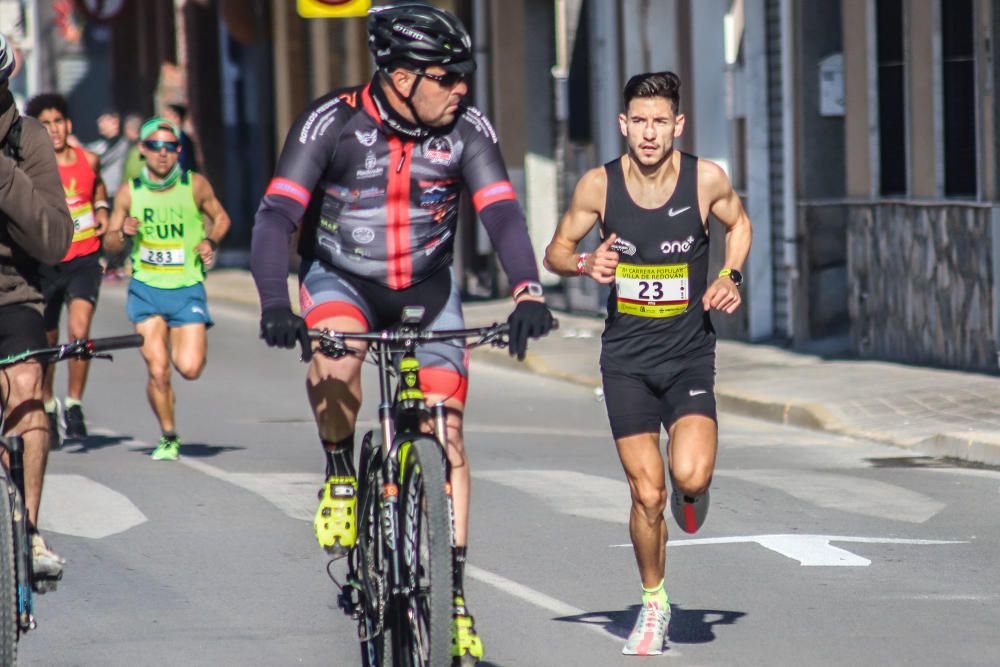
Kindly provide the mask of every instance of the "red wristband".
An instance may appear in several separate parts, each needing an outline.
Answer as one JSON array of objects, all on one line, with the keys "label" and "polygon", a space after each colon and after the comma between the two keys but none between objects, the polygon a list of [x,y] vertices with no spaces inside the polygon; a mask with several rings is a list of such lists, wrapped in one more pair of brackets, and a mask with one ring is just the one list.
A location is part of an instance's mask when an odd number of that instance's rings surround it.
[{"label": "red wristband", "polygon": [[582,276],[585,272],[586,261],[589,255],[588,253],[581,253],[578,258],[577,267],[577,274]]}]

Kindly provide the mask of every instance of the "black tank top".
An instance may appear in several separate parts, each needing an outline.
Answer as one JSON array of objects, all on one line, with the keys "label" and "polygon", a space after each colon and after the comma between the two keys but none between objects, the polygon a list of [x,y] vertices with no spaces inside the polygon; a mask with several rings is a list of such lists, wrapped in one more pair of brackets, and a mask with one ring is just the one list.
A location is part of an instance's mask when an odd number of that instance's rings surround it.
[{"label": "black tank top", "polygon": [[707,286],[708,256],[708,238],[702,221],[697,192],[697,157],[681,152],[679,175],[673,194],[664,205],[654,210],[639,207],[629,195],[620,158],[606,164],[607,190],[603,227],[605,237],[614,232],[618,237],[615,247],[619,252],[619,264],[607,304],[608,314],[602,340],[601,367],[606,371],[645,375],[672,372],[683,361],[714,353],[715,336],[709,315],[703,308],[701,301]]}]

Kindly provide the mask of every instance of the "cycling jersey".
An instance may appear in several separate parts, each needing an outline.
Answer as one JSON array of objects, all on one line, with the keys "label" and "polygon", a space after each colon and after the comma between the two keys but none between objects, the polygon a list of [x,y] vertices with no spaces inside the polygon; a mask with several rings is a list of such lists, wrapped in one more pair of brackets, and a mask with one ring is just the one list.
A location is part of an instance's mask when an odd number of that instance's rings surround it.
[{"label": "cycling jersey", "polygon": [[461,187],[467,186],[477,213],[502,204],[513,205],[519,213],[498,225],[486,215],[482,216],[512,286],[539,278],[526,226],[497,143],[497,137],[487,118],[475,107],[459,107],[454,123],[423,138],[412,138],[389,129],[370,87],[379,85],[377,78],[372,84],[336,91],[315,101],[296,121],[287,138],[275,172],[258,211],[254,236],[253,268],[264,309],[287,304],[286,263],[281,238],[287,239],[300,219],[303,223],[298,252],[307,260],[317,259],[339,270],[399,291],[421,281],[452,262]]}]

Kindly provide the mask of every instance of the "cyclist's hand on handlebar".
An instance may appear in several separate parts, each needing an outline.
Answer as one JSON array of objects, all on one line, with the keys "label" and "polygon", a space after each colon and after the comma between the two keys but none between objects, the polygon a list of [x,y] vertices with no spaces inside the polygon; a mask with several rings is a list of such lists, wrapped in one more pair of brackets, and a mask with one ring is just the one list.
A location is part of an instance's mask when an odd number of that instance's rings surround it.
[{"label": "cyclist's hand on handlebar", "polygon": [[508,322],[510,328],[509,335],[509,353],[522,361],[525,357],[529,338],[539,338],[549,332],[553,327],[555,321],[548,307],[542,302],[526,299],[519,302],[509,317]]},{"label": "cyclist's hand on handlebar", "polygon": [[260,336],[269,346],[276,347],[293,348],[297,342],[301,345],[303,360],[307,361],[311,359],[312,351],[306,323],[302,318],[294,314],[290,308],[278,308],[266,310],[262,313],[260,324]]}]

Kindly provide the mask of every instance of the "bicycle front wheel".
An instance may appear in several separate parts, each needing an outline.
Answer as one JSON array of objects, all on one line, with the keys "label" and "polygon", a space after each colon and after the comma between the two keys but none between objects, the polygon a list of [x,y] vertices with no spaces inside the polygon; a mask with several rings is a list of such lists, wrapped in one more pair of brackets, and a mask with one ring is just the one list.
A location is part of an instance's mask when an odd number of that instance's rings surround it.
[{"label": "bicycle front wheel", "polygon": [[408,637],[401,637],[403,648],[414,666],[433,665],[451,665],[451,620],[453,599],[452,524],[446,488],[446,466],[443,449],[436,439],[421,435],[411,442],[405,452],[402,467],[401,510],[405,616],[408,620]]},{"label": "bicycle front wheel", "polygon": [[19,631],[19,625],[17,603],[17,590],[14,560],[14,529],[11,505],[15,491],[10,481],[0,468],[0,643],[0,664],[11,665],[16,663],[17,646]]}]

